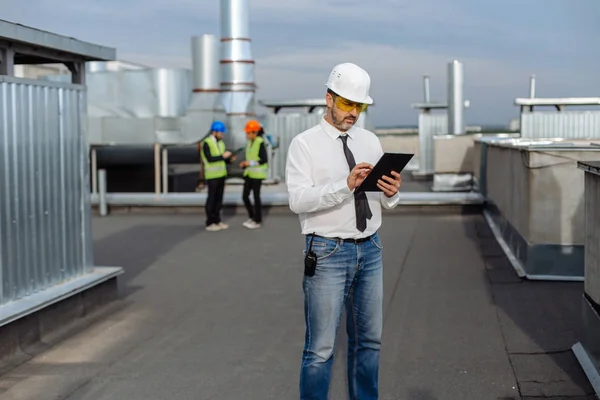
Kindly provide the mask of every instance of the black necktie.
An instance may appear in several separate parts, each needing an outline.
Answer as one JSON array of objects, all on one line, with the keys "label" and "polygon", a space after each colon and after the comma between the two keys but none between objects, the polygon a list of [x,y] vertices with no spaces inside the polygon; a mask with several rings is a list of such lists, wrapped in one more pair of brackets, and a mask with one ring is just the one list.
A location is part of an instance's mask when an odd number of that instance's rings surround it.
[{"label": "black necktie", "polygon": [[[368,202],[368,200],[365,192],[359,192],[355,191],[354,193],[356,216],[356,225],[358,230],[362,232],[366,229],[367,225],[367,219],[371,219],[372,215]],[[339,136],[342,140],[344,153],[349,167],[350,172],[355,166],[356,164],[354,157],[347,144],[348,135],[343,135]]]}]

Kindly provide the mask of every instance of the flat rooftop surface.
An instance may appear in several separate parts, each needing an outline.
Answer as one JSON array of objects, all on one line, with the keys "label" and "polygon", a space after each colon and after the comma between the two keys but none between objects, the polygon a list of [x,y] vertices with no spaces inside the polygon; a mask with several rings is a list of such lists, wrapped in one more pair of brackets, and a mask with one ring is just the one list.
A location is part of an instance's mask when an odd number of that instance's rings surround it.
[{"label": "flat rooftop surface", "polygon": [[[302,285],[302,243],[297,216],[278,212],[267,216],[262,230],[250,231],[241,226],[245,215],[229,216],[230,230],[211,233],[203,230],[204,215],[115,215],[93,219],[97,265],[122,265],[127,272],[119,278],[122,297],[109,315],[38,356],[0,377],[1,400],[34,399],[100,400],[297,399],[298,377],[304,334]],[[384,247],[384,330],[380,372],[380,399],[448,400],[569,399],[594,399],[593,391],[570,349],[578,339],[582,283],[522,282],[515,275],[480,215],[385,213],[381,235]],[[338,340],[331,399],[345,399],[345,335],[342,328]]]}]

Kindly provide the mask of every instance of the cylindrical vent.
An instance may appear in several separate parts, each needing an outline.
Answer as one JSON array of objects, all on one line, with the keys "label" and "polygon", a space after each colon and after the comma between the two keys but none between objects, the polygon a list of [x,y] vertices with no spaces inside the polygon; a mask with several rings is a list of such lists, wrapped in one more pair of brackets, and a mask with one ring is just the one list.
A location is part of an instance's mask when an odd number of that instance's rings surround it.
[{"label": "cylindrical vent", "polygon": [[464,71],[463,64],[456,60],[448,64],[448,85],[447,89],[448,103],[448,134],[461,134],[465,132],[464,113]]},{"label": "cylindrical vent", "polygon": [[156,116],[165,117],[177,117],[183,115],[187,108],[190,96],[190,85],[191,81],[189,71],[181,69],[175,69],[159,68],[152,70],[154,82],[153,88],[157,103]]},{"label": "cylindrical vent", "polygon": [[424,82],[423,80],[424,88],[424,101],[425,103],[429,103],[430,101],[430,92],[429,75],[424,75]]},{"label": "cylindrical vent", "polygon": [[239,115],[253,113],[253,106],[255,86],[254,63],[251,50],[251,42],[249,30],[249,0],[221,0],[221,48],[220,71],[220,89],[222,93],[222,103],[226,113]]},{"label": "cylindrical vent", "polygon": [[249,0],[221,0],[221,35],[222,39],[231,38],[250,38],[249,23]]},{"label": "cylindrical vent", "polygon": [[535,74],[533,74],[530,79],[530,98],[535,98],[535,83],[536,85],[535,78]]},{"label": "cylindrical vent", "polygon": [[199,36],[194,36],[191,40],[191,45],[193,80],[193,88],[195,92],[210,91],[218,91],[220,86],[219,61],[219,40],[216,36],[206,34]]}]

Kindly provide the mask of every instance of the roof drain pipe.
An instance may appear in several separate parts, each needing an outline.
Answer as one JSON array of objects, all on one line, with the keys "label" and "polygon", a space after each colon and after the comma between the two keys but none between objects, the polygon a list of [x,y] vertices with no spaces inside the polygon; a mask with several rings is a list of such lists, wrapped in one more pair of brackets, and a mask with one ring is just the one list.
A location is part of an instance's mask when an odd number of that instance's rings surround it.
[{"label": "roof drain pipe", "polygon": [[[171,193],[165,194],[143,193],[107,193],[106,198],[106,204],[118,206],[164,206],[168,207],[185,206],[201,206],[205,204],[207,193]],[[401,192],[399,205],[479,205],[483,203],[483,198],[479,193],[471,192],[455,192],[447,193],[425,192]],[[276,192],[261,194],[262,204],[268,206],[289,206],[287,192]],[[225,193],[224,200],[224,206],[243,206],[240,192]],[[92,205],[98,205],[100,200],[98,194],[91,194]]]}]

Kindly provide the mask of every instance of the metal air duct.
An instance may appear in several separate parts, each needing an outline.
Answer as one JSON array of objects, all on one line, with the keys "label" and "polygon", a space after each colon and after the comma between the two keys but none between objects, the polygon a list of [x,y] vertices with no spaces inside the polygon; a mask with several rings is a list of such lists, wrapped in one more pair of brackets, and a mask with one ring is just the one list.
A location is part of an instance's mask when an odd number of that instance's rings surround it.
[{"label": "metal air duct", "polygon": [[448,64],[448,86],[447,90],[448,100],[448,134],[461,134],[465,133],[464,111],[465,104],[464,97],[464,71],[463,64],[456,60]]},{"label": "metal air duct", "polygon": [[194,142],[203,138],[208,132],[211,123],[215,118],[215,104],[218,99],[220,90],[219,85],[219,42],[217,37],[213,35],[206,34],[199,36],[191,37],[192,74],[193,88],[191,95],[191,99],[186,114],[182,119],[181,124],[183,135],[189,142]]},{"label": "metal air duct", "polygon": [[216,100],[220,91],[219,86],[219,64],[218,60],[219,54],[219,44],[217,36],[205,34],[206,35],[196,36],[192,37],[191,42],[192,67],[193,81],[193,97],[190,105],[190,109],[199,110],[208,110],[213,111]]},{"label": "metal air duct", "polygon": [[225,137],[226,144],[230,148],[236,148],[243,147],[246,142],[244,127],[246,120],[255,116],[255,84],[254,63],[251,50],[251,42],[249,30],[249,0],[221,0],[221,49],[220,72],[220,88],[221,92],[216,107],[217,111],[221,111],[226,115],[229,132]]}]

